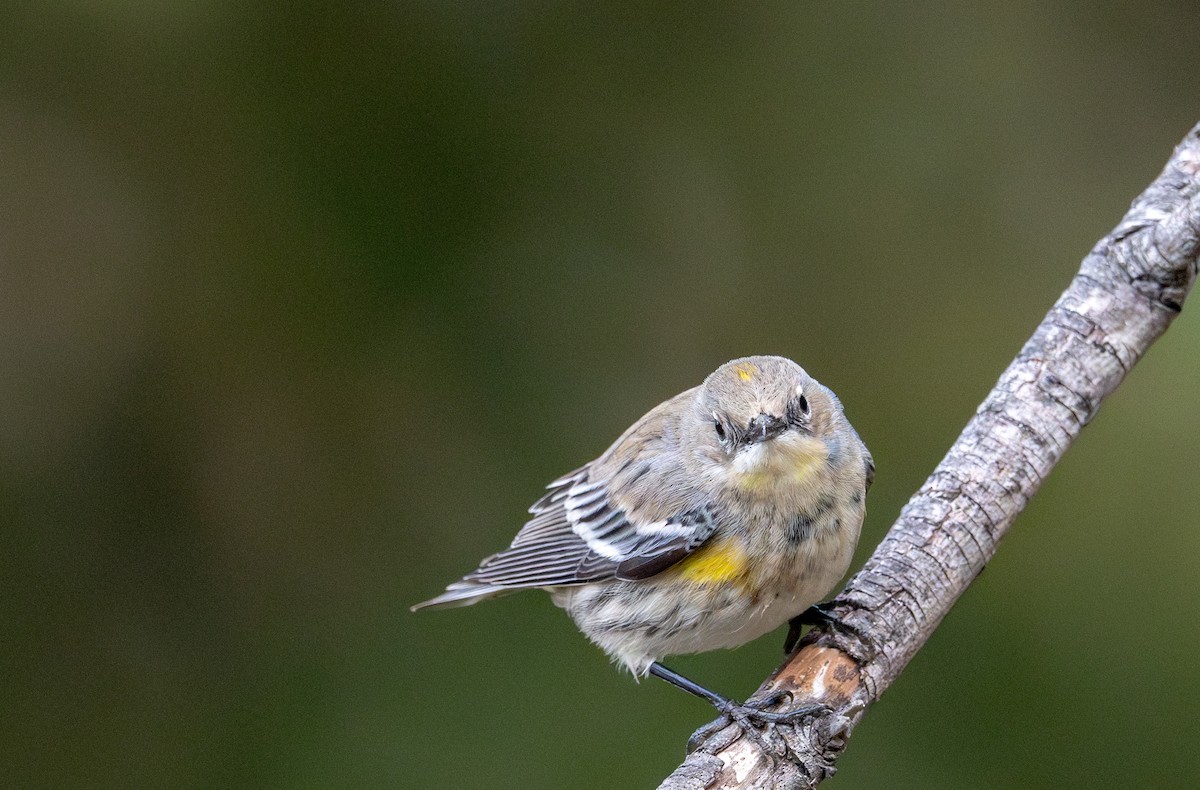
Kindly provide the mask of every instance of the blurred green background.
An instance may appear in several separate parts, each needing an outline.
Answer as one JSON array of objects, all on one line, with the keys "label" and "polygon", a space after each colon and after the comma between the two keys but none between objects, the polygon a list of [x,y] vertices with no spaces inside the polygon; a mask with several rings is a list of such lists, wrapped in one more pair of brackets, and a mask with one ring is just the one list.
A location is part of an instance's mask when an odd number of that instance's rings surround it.
[{"label": "blurred green background", "polygon": [[[507,543],[545,482],[593,457],[640,414],[738,354],[788,354],[837,391],[879,465],[856,568],[932,468],[1097,239],[1110,229],[1200,114],[1196,3],[1011,4],[990,8],[804,3],[689,5],[157,3],[114,0],[6,5],[0,15],[0,777],[3,787],[651,788],[679,762],[688,733],[712,717],[705,705],[654,680],[638,684],[615,670],[542,595],[524,594],[470,609],[413,616],[407,610]],[[1200,319],[1189,309],[1103,410],[1019,521],[999,555],[853,737],[835,786],[912,788],[1185,786],[1199,771],[1197,450]],[[781,633],[738,650],[680,659],[672,664],[729,695],[745,696],[780,658]]]}]

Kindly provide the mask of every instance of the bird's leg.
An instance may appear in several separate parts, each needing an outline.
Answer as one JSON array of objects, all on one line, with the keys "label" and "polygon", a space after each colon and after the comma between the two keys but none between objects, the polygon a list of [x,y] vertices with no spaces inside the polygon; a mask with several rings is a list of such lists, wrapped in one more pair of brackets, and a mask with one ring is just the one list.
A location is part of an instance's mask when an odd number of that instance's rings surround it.
[{"label": "bird's leg", "polygon": [[785,655],[789,655],[795,650],[802,635],[802,627],[806,624],[803,620],[803,613],[789,620],[789,627],[783,647]]},{"label": "bird's leg", "polygon": [[831,603],[827,602],[813,605],[789,621],[789,630],[784,642],[784,651],[789,654],[794,650],[800,639],[802,626],[828,626],[851,635],[861,642],[868,644],[861,630],[845,621],[832,611]]},{"label": "bird's leg", "polygon": [[773,754],[773,750],[762,737],[755,724],[764,725],[770,728],[779,723],[795,724],[804,718],[827,710],[827,706],[817,703],[803,706],[794,710],[781,712],[763,710],[781,703],[791,696],[786,691],[778,691],[759,699],[748,700],[744,703],[737,703],[692,681],[657,662],[652,662],[648,669],[649,673],[709,702],[722,714],[722,718],[696,732],[689,741],[689,750],[715,732],[727,726],[726,719],[736,722],[744,733],[749,737],[768,755]]},{"label": "bird's leg", "polygon": [[716,707],[719,711],[724,712],[735,705],[733,701],[700,685],[657,662],[652,662],[649,667],[649,673],[666,681],[679,688],[703,699]]}]

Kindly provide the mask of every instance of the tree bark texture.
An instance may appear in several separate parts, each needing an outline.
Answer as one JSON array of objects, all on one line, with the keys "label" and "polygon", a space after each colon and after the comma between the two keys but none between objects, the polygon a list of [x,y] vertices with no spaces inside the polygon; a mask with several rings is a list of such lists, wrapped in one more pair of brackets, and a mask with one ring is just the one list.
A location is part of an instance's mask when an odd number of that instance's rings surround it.
[{"label": "tree bark texture", "polygon": [[910,500],[876,551],[834,602],[834,611],[848,627],[813,630],[798,649],[764,684],[759,694],[783,688],[792,694],[784,709],[822,702],[831,710],[795,726],[781,724],[762,734],[775,753],[769,756],[732,724],[703,738],[659,790],[729,790],[733,788],[811,788],[829,776],[853,729],[870,706],[889,687],[996,551],[997,544],[1101,403],[1178,314],[1196,276],[1200,246],[1200,124],[1175,149],[1164,171],[1134,202],[1122,222],[1087,254],[1076,276],[986,398],[938,467]]}]

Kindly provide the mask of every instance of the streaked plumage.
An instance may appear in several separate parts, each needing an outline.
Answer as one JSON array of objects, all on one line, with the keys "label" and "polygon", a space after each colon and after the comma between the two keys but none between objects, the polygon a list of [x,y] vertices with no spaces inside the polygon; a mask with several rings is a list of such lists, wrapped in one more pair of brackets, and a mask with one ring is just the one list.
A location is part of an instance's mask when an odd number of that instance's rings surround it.
[{"label": "streaked plumage", "polygon": [[639,676],[663,656],[740,645],[780,626],[824,597],[845,573],[858,538],[873,470],[870,454],[845,417],[837,397],[791,361],[780,357],[747,357],[724,364],[701,385],[664,402],[638,421],[596,460],[552,482],[509,548],[484,560],[477,569],[419,608],[464,605],[519,589],[545,588],[592,641]]}]

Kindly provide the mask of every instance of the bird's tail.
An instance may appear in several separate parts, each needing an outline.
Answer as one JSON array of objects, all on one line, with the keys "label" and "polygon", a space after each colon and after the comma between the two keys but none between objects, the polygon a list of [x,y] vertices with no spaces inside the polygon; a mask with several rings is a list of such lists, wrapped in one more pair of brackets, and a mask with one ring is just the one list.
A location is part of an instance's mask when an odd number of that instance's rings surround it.
[{"label": "bird's tail", "polygon": [[440,609],[460,607],[474,604],[480,601],[499,596],[511,591],[507,588],[493,585],[467,581],[461,581],[449,585],[444,593],[429,600],[411,606],[409,610],[414,612],[424,609]]}]

